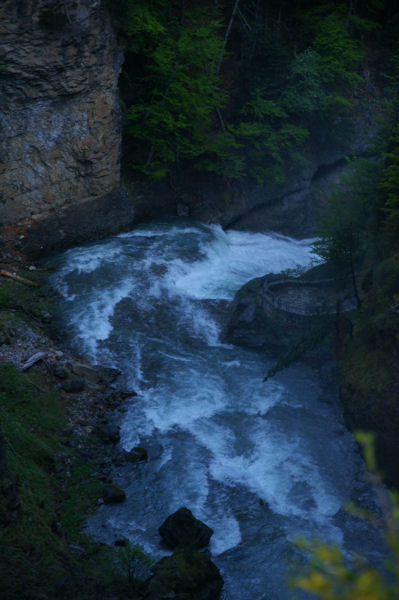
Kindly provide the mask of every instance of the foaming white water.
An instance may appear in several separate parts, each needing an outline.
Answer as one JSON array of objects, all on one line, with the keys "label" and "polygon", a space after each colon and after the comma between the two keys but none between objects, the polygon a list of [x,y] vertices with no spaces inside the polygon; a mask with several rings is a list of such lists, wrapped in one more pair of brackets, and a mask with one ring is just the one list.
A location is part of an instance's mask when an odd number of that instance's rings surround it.
[{"label": "foaming white water", "polygon": [[84,273],[87,274],[93,272],[105,263],[111,264],[117,261],[123,252],[123,248],[107,243],[103,245],[83,247],[76,248],[69,250],[65,253],[66,261],[65,265],[58,273],[58,278],[63,279],[68,275],[74,271],[78,274]]},{"label": "foaming white water", "polygon": [[242,539],[239,524],[236,518],[231,514],[227,514],[218,519],[214,518],[210,520],[208,518],[208,523],[214,531],[210,544],[210,548],[213,555],[217,556],[238,545]]},{"label": "foaming white water", "polygon": [[212,317],[207,309],[198,304],[186,300],[182,302],[182,312],[178,322],[178,324],[182,324],[191,328],[195,336],[204,340],[210,347],[220,345],[220,339],[221,327]]},{"label": "foaming white water", "polygon": [[142,226],[141,228],[119,234],[117,237],[121,239],[144,238],[172,238],[176,236],[176,234],[180,235],[182,234],[187,235],[198,235],[199,230],[199,226],[193,227],[189,227],[181,226],[177,227],[169,226],[166,227],[158,224],[157,228],[153,228],[149,225]]},{"label": "foaming white water", "polygon": [[223,381],[220,377],[208,375],[202,378],[194,368],[183,370],[179,370],[172,378],[176,378],[174,392],[172,391],[170,381],[167,387],[161,385],[156,389],[152,390],[152,400],[145,408],[146,417],[148,422],[153,424],[153,428],[165,433],[175,426],[189,430],[193,428],[194,424],[199,420],[209,419],[225,407],[226,397],[223,391]]},{"label": "foaming white water", "polygon": [[126,281],[107,289],[98,287],[91,291],[87,298],[87,304],[82,303],[78,309],[71,311],[70,324],[74,338],[74,342],[79,344],[92,359],[96,358],[98,342],[107,339],[113,328],[111,321],[116,305],[124,298],[128,296],[132,288],[132,282]]},{"label": "foaming white water", "polygon": [[275,273],[288,269],[293,269],[310,265],[314,257],[311,252],[311,244],[313,240],[305,240],[299,241],[283,236],[272,234],[257,234],[235,231],[224,232],[219,226],[212,226],[213,241],[201,247],[205,257],[193,263],[188,264],[181,260],[177,260],[171,265],[165,278],[169,288],[192,298],[203,299],[231,299],[238,288],[250,279],[271,272]]},{"label": "foaming white water", "polygon": [[[193,299],[230,299],[238,288],[249,279],[267,273],[310,264],[312,257],[310,250],[310,240],[299,241],[273,234],[257,234],[233,231],[225,232],[218,226],[194,226],[172,227],[160,223],[156,228],[149,226],[119,236],[106,242],[67,251],[61,268],[53,279],[55,286],[73,305],[70,321],[75,342],[94,358],[97,352],[98,342],[106,340],[112,331],[111,319],[119,302],[126,297],[131,297],[142,315],[149,314],[166,293],[171,302],[176,302],[177,326],[182,324],[211,346],[219,345],[220,328],[206,308],[192,302]],[[79,292],[79,298],[69,289],[69,282],[80,280],[87,282]],[[188,245],[187,253],[182,252],[183,245]],[[96,282],[101,279],[101,286]]]},{"label": "foaming white water", "polygon": [[[301,451],[301,437],[287,440],[284,435],[280,435],[272,430],[266,431],[262,427],[261,438],[255,439],[253,431],[251,438],[255,445],[249,454],[232,455],[229,451],[230,443],[223,439],[225,446],[211,462],[210,467],[210,473],[213,478],[233,486],[239,484],[249,489],[265,502],[274,512],[285,516],[300,517],[306,519],[311,515],[312,520],[318,523],[325,523],[327,517],[334,515],[340,507],[342,498],[334,496],[320,477],[317,464],[313,463],[310,457],[305,455]],[[294,494],[293,489],[297,483],[298,494]]]}]

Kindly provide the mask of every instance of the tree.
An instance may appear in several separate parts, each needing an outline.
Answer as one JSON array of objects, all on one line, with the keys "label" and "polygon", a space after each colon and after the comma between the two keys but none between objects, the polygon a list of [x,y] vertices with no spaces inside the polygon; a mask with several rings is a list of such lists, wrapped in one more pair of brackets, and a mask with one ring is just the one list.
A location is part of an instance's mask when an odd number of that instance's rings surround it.
[{"label": "tree", "polygon": [[358,308],[362,307],[360,298],[355,266],[355,260],[358,255],[361,248],[361,238],[359,232],[351,221],[345,223],[338,221],[334,222],[330,221],[330,228],[329,233],[325,234],[322,238],[313,244],[313,251],[323,259],[340,267],[347,265],[349,266],[354,296],[355,296]]},{"label": "tree", "polygon": [[215,11],[210,15],[208,10],[196,9],[185,15],[184,24],[176,17],[169,18],[158,9],[147,22],[148,26],[135,24],[138,13],[136,10],[130,28],[125,28],[130,35],[141,26],[140,50],[145,60],[144,74],[136,79],[135,86],[136,96],[126,113],[126,131],[134,148],[131,158],[131,164],[143,173],[154,178],[164,177],[174,165],[185,159],[194,159],[204,153],[207,147],[212,116],[223,104],[225,97],[220,88],[216,67],[218,59],[222,52],[223,41],[219,34],[220,22]]},{"label": "tree", "polygon": [[376,225],[376,218],[378,211],[378,187],[381,175],[381,162],[363,157],[355,157],[347,160],[349,173],[341,178],[336,190],[329,198],[325,208],[325,214],[320,224],[320,239],[313,244],[313,251],[324,260],[328,261],[335,265],[340,276],[344,280],[349,274],[352,284],[353,292],[359,309],[361,305],[357,274],[367,251],[368,255],[378,242],[379,231]]},{"label": "tree", "polygon": [[331,131],[331,117],[351,108],[351,94],[362,79],[356,70],[362,57],[361,43],[354,37],[354,18],[361,18],[345,0],[334,3],[324,0],[313,3],[309,0],[250,0],[245,3],[234,0],[224,3],[207,3],[206,9],[193,3],[164,0],[122,0],[115,4],[110,1],[110,9],[125,40],[126,58],[121,83],[122,94],[127,106],[125,122],[124,153],[131,168],[151,178],[160,178],[185,164],[218,173],[230,179],[249,175],[261,184],[284,182],[286,171],[297,161],[301,160],[305,141],[316,128]]},{"label": "tree", "polygon": [[298,150],[309,133],[303,126],[290,122],[288,115],[282,107],[267,98],[261,88],[256,88],[252,93],[250,98],[241,111],[242,120],[235,126],[230,129],[239,142],[245,149],[249,172],[257,181],[261,185],[277,182],[281,183],[285,181],[284,164],[288,157],[297,159],[301,159]]}]

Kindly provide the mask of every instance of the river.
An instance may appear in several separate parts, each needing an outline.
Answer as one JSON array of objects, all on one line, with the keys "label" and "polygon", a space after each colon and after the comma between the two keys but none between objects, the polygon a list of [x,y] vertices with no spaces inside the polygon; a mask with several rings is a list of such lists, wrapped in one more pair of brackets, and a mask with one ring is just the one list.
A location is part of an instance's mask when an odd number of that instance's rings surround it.
[{"label": "river", "polygon": [[351,434],[346,430],[336,395],[323,392],[317,371],[303,364],[291,367],[264,384],[263,378],[275,357],[226,344],[222,335],[228,303],[238,288],[253,277],[311,264],[310,240],[299,241],[278,235],[231,231],[182,219],[151,222],[137,227],[133,231],[96,243],[76,248],[52,258],[52,284],[61,294],[60,313],[71,346],[93,362],[121,369],[124,387],[137,391],[138,396],[127,401],[121,422],[121,442],[126,451],[137,445],[146,446],[150,455],[148,462],[120,467],[114,476],[128,498],[121,506],[102,506],[86,527],[95,537],[111,543],[123,535],[140,544],[155,557],[164,555],[157,529],[167,516],[184,505],[214,530],[210,551],[225,580],[225,597],[234,600],[288,600],[293,594],[285,582],[292,561],[303,560],[296,544],[296,535],[315,536],[338,543],[347,555],[360,548],[370,556],[378,556],[373,528],[344,511],[348,498],[366,506],[373,502],[364,477],[364,468]]}]

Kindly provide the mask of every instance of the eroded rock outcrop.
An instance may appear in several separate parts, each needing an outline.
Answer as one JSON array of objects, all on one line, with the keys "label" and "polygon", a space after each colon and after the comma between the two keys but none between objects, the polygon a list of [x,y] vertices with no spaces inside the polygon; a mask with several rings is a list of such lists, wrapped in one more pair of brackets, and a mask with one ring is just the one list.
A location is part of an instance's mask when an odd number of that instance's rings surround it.
[{"label": "eroded rock outcrop", "polygon": [[337,316],[337,309],[340,314],[355,309],[356,303],[350,290],[337,290],[334,279],[307,280],[303,279],[288,279],[276,274],[269,274],[263,277],[251,280],[237,292],[230,308],[225,334],[230,342],[247,347],[262,350],[269,349],[280,352],[286,352],[295,347],[310,358],[325,360],[326,354],[331,354],[331,335]]},{"label": "eroded rock outcrop", "polygon": [[99,0],[18,0],[4,0],[0,7],[0,63],[1,67],[0,98],[0,223],[38,220],[64,206],[102,196],[119,185],[120,136],[121,131],[117,84],[122,57],[103,2]]}]

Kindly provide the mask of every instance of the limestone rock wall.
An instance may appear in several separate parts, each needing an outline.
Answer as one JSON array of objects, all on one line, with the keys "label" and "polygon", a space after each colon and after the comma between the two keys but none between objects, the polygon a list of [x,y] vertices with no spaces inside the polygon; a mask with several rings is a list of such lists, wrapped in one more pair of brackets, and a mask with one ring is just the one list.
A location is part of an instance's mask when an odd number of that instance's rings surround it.
[{"label": "limestone rock wall", "polygon": [[3,0],[0,4],[0,224],[39,220],[64,206],[99,197],[116,188],[119,183],[119,168],[121,127],[117,85],[122,56],[102,0]]}]

